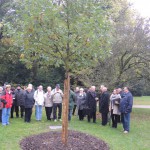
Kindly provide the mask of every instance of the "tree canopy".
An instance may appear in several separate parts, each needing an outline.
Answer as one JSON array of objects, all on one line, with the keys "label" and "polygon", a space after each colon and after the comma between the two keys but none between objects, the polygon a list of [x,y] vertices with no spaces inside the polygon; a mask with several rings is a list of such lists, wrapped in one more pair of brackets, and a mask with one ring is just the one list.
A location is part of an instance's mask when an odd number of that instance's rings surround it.
[{"label": "tree canopy", "polygon": [[22,2],[17,2],[16,8],[16,12],[13,16],[13,20],[14,24],[9,24],[7,21],[7,26],[10,30],[10,35],[14,41],[15,46],[20,47],[22,51],[21,58],[26,64],[28,68],[32,68],[34,65],[34,63],[47,66],[52,65],[58,67],[62,66],[68,72],[75,72],[82,69],[95,64],[99,59],[103,59],[106,54],[107,56],[109,49],[110,27],[110,23],[107,17],[107,11],[103,8],[106,4],[100,1],[82,0],[67,0],[62,1],[58,4],[52,1],[42,0],[38,0],[30,1],[26,0]]},{"label": "tree canopy", "polygon": [[2,83],[6,81],[16,83],[26,84],[31,82],[37,86],[38,83],[46,86],[50,84],[53,86],[57,83],[62,83],[66,71],[72,72],[71,77],[71,85],[73,86],[80,85],[86,87],[93,85],[99,86],[100,84],[104,84],[111,89],[115,87],[127,85],[133,88],[134,91],[141,89],[141,90],[145,89],[146,93],[148,93],[150,77],[149,66],[149,57],[150,53],[149,44],[149,21],[136,15],[136,13],[132,11],[130,3],[125,0],[111,0],[107,1],[87,0],[68,0],[64,1],[60,0],[30,0],[19,1],[17,0],[0,0],[0,60],[0,82]]}]

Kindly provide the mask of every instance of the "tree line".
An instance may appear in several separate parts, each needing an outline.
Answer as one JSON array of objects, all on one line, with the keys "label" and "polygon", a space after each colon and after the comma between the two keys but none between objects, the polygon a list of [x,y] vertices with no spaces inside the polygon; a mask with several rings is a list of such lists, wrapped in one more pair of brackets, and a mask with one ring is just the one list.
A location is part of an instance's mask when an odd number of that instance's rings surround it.
[{"label": "tree line", "polygon": [[130,86],[134,95],[149,95],[150,67],[150,56],[149,35],[150,30],[149,25],[149,19],[146,19],[139,16],[132,9],[131,4],[124,0],[109,0],[108,2],[96,1],[82,1],[78,2],[74,1],[54,1],[49,2],[45,0],[24,1],[24,2],[5,0],[1,0],[0,3],[0,78],[1,85],[4,81],[15,83],[26,84],[30,82],[35,85],[39,85],[39,83],[45,86],[50,85],[54,86],[57,82],[63,84],[63,80],[65,79],[65,71],[70,72],[71,76],[71,86],[74,87],[78,85],[86,87],[93,85],[99,86],[101,84],[107,85],[111,90],[115,87]]}]

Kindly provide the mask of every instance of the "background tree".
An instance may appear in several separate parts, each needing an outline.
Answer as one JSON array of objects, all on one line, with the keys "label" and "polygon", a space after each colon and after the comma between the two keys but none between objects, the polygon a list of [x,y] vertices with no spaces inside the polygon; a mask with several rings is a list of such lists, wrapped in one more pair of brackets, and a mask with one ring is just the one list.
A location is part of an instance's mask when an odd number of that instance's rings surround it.
[{"label": "background tree", "polygon": [[[149,21],[139,17],[135,17],[137,16],[135,14],[133,18],[133,13],[130,8],[130,4],[126,3],[126,5],[124,4],[119,11],[118,16],[112,17],[111,17],[114,22],[115,32],[113,32],[112,53],[112,55],[104,60],[105,61],[100,61],[98,66],[90,71],[89,71],[87,75],[83,75],[79,77],[81,81],[82,81],[89,85],[94,82],[98,87],[101,84],[106,84],[111,90],[115,87],[117,87],[130,86],[133,90],[134,91],[139,88],[139,85],[143,87],[142,81],[147,80],[148,82],[149,78],[149,64],[150,60],[149,53],[150,55],[149,40],[150,39],[149,34],[150,30],[149,25]],[[142,93],[138,90],[137,91],[138,93]]]}]

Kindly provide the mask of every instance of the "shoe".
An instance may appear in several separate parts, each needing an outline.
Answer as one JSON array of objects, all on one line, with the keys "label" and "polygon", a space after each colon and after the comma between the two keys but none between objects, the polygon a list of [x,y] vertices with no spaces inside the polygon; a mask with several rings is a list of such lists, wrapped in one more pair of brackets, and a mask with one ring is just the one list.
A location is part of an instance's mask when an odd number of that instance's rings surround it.
[{"label": "shoe", "polygon": [[54,121],[55,122],[57,122],[56,118]]},{"label": "shoe", "polygon": [[60,118],[59,121],[62,121]]},{"label": "shoe", "polygon": [[127,132],[129,131],[124,131],[125,134],[129,133]]}]

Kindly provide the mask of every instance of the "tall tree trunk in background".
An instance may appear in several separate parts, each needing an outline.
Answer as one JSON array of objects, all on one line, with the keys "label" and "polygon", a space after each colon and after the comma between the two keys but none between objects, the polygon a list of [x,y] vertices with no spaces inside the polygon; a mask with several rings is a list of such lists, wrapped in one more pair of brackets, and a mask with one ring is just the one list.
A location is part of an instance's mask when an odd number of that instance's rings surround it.
[{"label": "tall tree trunk in background", "polygon": [[63,119],[62,124],[62,139],[63,145],[64,143],[67,147],[68,135],[68,112],[69,98],[70,84],[70,77],[68,72],[67,71],[66,78],[64,81],[64,92],[63,103],[63,107],[62,118],[63,116],[62,121]]},{"label": "tall tree trunk in background", "polygon": [[38,68],[37,61],[34,61],[33,64],[31,71],[31,82],[35,83],[37,79],[37,72]]}]

